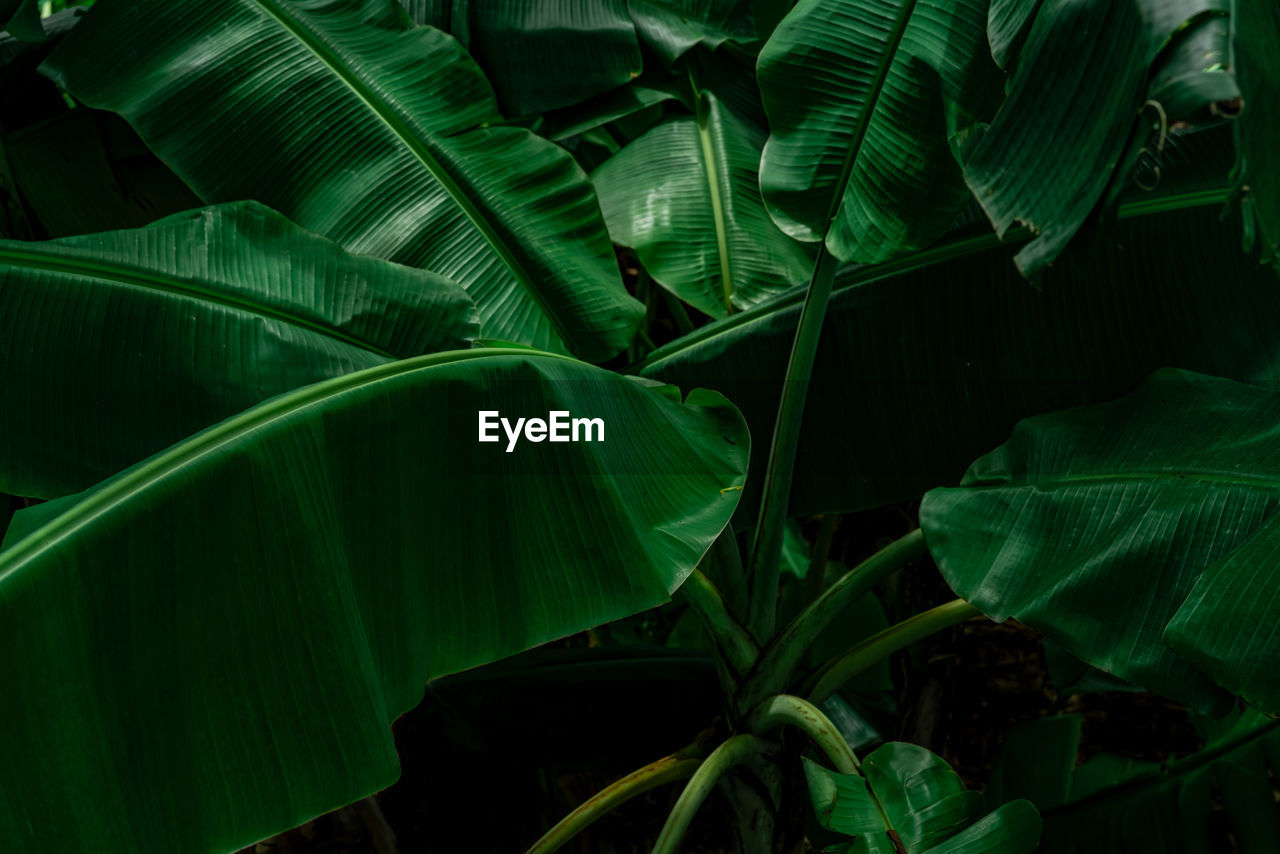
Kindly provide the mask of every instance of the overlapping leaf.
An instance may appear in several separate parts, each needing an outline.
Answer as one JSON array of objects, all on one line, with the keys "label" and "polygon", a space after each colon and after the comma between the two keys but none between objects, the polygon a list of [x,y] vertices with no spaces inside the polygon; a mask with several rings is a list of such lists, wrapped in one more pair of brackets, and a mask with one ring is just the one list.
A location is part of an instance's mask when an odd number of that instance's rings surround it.
[{"label": "overlapping leaf", "polygon": [[155,151],[207,201],[260,200],[304,227],[332,238],[348,249],[439,272],[461,283],[477,303],[486,336],[597,359],[611,356],[630,341],[643,312],[622,286],[590,183],[564,151],[524,129],[486,126],[501,120],[485,77],[453,39],[429,27],[414,27],[395,0],[212,0],[192,6],[160,0],[98,4],[46,61],[44,69],[84,102],[124,114]]},{"label": "overlapping leaf", "polygon": [[[800,445],[792,514],[853,510],[911,498],[934,486],[957,482],[971,461],[1006,439],[1015,422],[1029,415],[1122,396],[1158,367],[1170,365],[1280,388],[1280,296],[1273,277],[1239,252],[1239,221],[1219,222],[1218,211],[1225,194],[1167,196],[1127,207],[1115,230],[1093,247],[1073,249],[1072,262],[1048,271],[1039,290],[1028,287],[994,237],[963,238],[886,267],[839,272],[816,362]],[[642,374],[685,385],[699,383],[723,392],[741,409],[757,436],[772,430],[784,368],[800,311],[800,296],[788,295],[712,324],[652,354],[639,370]]]},{"label": "overlapping leaf", "polygon": [[1235,73],[1239,80],[1244,102],[1238,125],[1237,143],[1240,155],[1239,180],[1246,206],[1246,232],[1250,244],[1256,244],[1263,259],[1274,262],[1280,254],[1280,177],[1280,168],[1275,141],[1280,133],[1280,53],[1275,49],[1280,40],[1280,9],[1274,3],[1254,2],[1234,3],[1238,19],[1235,31]]},{"label": "overlapping leaf", "polygon": [[38,243],[0,241],[0,374],[8,405],[0,409],[0,489],[15,494],[47,498],[79,491],[196,431],[290,389],[401,358],[466,347],[478,331],[473,304],[456,284],[432,273],[348,253],[256,203],[239,203],[176,215],[147,227]]},{"label": "overlapping leaf", "polygon": [[758,165],[764,134],[733,114],[712,93],[700,93],[700,115],[663,123],[622,149],[592,174],[613,241],[634,248],[654,279],[693,306],[713,316],[724,316],[730,309],[748,307],[807,279],[812,265],[812,253],[778,229],[763,207],[758,188]]},{"label": "overlapping leaf", "polygon": [[891,742],[872,752],[860,766],[860,775],[834,773],[806,760],[805,767],[810,796],[822,827],[855,839],[828,849],[846,854],[958,854],[981,851],[990,854],[1030,854],[1040,839],[1041,821],[1030,801],[1011,801],[983,817],[979,792],[967,790],[957,774],[941,759],[924,748],[909,743]]},{"label": "overlapping leaf", "polygon": [[986,42],[987,3],[983,0],[961,0],[939,4],[900,0],[887,3],[868,0],[800,0],[777,28],[759,55],[758,75],[771,130],[761,165],[761,186],[768,208],[784,231],[800,240],[823,241],[837,258],[875,264],[931,242],[944,231],[969,196],[947,139],[993,112],[1003,90]]},{"label": "overlapping leaf", "polygon": [[[0,704],[0,726],[23,737],[0,742],[0,837],[13,847],[72,852],[203,851],[235,849],[388,785],[398,773],[389,723],[420,700],[427,679],[507,656],[537,643],[660,604],[693,568],[731,516],[744,475],[748,437],[740,416],[721,396],[697,390],[682,404],[677,393],[567,359],[519,350],[476,349],[402,360],[298,389],[227,420],[82,493],[21,512],[13,520],[0,555],[0,680],[23,701]],[[477,443],[477,411],[487,408],[515,419],[561,410],[605,421],[604,442],[519,445]]]},{"label": "overlapping leaf", "polygon": [[1038,276],[1050,265],[1098,205],[1109,185],[1125,176],[1147,142],[1151,123],[1158,127],[1153,147],[1159,147],[1170,125],[1232,114],[1212,107],[1238,97],[1235,81],[1224,69],[1229,35],[1223,0],[1087,0],[1046,0],[1042,3],[1002,2],[992,5],[992,40],[998,58],[1008,61],[1023,27],[1031,27],[1018,54],[1008,97],[993,120],[956,140],[966,181],[1001,236],[1018,223],[1039,235],[1018,253],[1017,264],[1028,276]]},{"label": "overlapping leaf", "polygon": [[1274,628],[1280,621],[1280,547],[1275,516],[1280,504],[1280,392],[1170,369],[1161,371],[1121,401],[1038,416],[1021,422],[1007,443],[974,463],[959,487],[932,490],[922,502],[921,521],[931,553],[955,591],[997,620],[1014,615],[1097,667],[1208,712],[1223,713],[1232,702],[1224,687],[1270,711],[1280,710],[1280,642]]},{"label": "overlapping leaf", "polygon": [[1017,727],[1009,732],[994,767],[988,799],[1024,797],[1036,804],[1044,820],[1043,848],[1048,854],[1161,854],[1174,850],[1207,854],[1228,847],[1243,854],[1267,854],[1280,848],[1280,812],[1275,804],[1270,773],[1280,766],[1280,735],[1277,723],[1253,711],[1206,723],[1204,748],[1161,764],[1104,753],[1076,766],[1081,719],[1075,715],[1050,718]]}]

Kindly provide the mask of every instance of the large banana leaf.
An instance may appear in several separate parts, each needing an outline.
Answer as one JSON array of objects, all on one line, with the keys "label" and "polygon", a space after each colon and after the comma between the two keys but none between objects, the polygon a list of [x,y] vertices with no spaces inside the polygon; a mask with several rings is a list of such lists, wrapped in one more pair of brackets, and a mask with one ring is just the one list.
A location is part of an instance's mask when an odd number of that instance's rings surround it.
[{"label": "large banana leaf", "polygon": [[613,242],[636,249],[642,263],[655,280],[690,304],[711,316],[724,316],[734,308],[747,308],[807,279],[812,267],[812,252],[780,231],[765,211],[758,189],[758,165],[765,134],[735,115],[708,91],[699,94],[699,116],[676,119],[656,127],[622,149],[591,174]]},{"label": "large banana leaf", "polygon": [[1243,111],[1238,126],[1238,144],[1241,160],[1239,179],[1246,204],[1248,235],[1257,245],[1264,260],[1275,262],[1280,255],[1280,163],[1276,141],[1280,134],[1280,58],[1275,47],[1280,43],[1280,7],[1275,3],[1242,1],[1233,4],[1237,17],[1234,71],[1240,82],[1244,103]]},{"label": "large banana leaf", "polygon": [[[749,437],[738,413],[719,395],[696,390],[681,404],[678,393],[563,358],[520,350],[475,350],[421,356],[346,375],[279,396],[190,438],[87,491],[16,514],[0,555],[0,679],[15,702],[0,703],[0,837],[12,848],[64,852],[196,852],[234,849],[391,784],[398,773],[389,723],[420,700],[426,680],[512,654],[540,642],[659,604],[687,576],[731,516],[743,478]],[[495,444],[477,443],[477,411],[491,409],[515,419],[561,410],[605,421],[604,442]]]},{"label": "large banana leaf", "polygon": [[1014,26],[1004,12],[1036,13],[1010,82],[1010,95],[989,125],[981,124],[957,143],[966,180],[1001,236],[1019,224],[1039,235],[1019,252],[1016,263],[1028,276],[1038,276],[1060,253],[1101,200],[1109,184],[1128,175],[1131,162],[1147,141],[1138,118],[1145,101],[1162,139],[1170,124],[1202,119],[1210,106],[1239,96],[1233,78],[1223,70],[1230,32],[1222,16],[1226,0],[1045,0],[1036,8],[1030,2],[997,4],[1002,14],[994,15],[992,41],[1000,57],[1006,53]]},{"label": "large banana leaf", "polygon": [[45,34],[40,19],[40,14],[36,0],[3,0],[0,4],[0,27],[17,38],[30,42],[43,41]]},{"label": "large banana leaf", "polygon": [[1232,703],[1227,688],[1269,712],[1280,710],[1280,645],[1277,641],[1280,534],[1274,515],[1280,507],[1280,392],[1166,368],[1120,401],[1038,416],[1021,422],[1004,445],[974,463],[959,487],[931,490],[923,500],[920,516],[929,549],[954,590],[996,620],[1015,616],[1097,667],[1211,713],[1223,713]]},{"label": "large banana leaf", "polygon": [[671,65],[697,45],[714,50],[728,41],[741,47],[755,43],[757,36],[752,4],[743,0],[628,0],[627,6],[639,36],[667,65]]},{"label": "large banana leaf", "polygon": [[211,0],[194,5],[158,0],[103,0],[47,59],[43,69],[85,103],[122,113],[156,152],[208,202],[255,198],[350,250],[440,272],[464,285],[479,307],[485,336],[598,359],[610,356],[630,342],[643,310],[623,289],[590,183],[564,151],[524,129],[487,126],[502,120],[484,76],[453,39],[429,27],[414,27],[395,0]]},{"label": "large banana leaf", "polygon": [[642,62],[636,31],[623,0],[399,0],[416,23],[435,27],[455,36],[487,73],[505,113],[519,116],[564,107],[627,84],[641,72]]},{"label": "large banana leaf", "polygon": [[761,163],[761,186],[768,208],[784,231],[800,240],[822,241],[838,259],[874,263],[926,245],[942,234],[970,194],[949,148],[948,137],[989,116],[1001,95],[1000,77],[990,57],[986,38],[987,0],[922,3],[910,0],[801,0],[779,25],[759,55],[758,75],[771,132]]},{"label": "large banana leaf", "polygon": [[1043,848],[1046,854],[1201,854],[1229,850],[1245,854],[1269,854],[1280,849],[1280,818],[1269,773],[1280,770],[1280,724],[1250,710],[1205,725],[1205,745],[1200,751],[1162,763],[1135,760],[1111,754],[1099,754],[1076,767],[1080,719],[1073,715],[1045,719],[1016,727],[1007,734],[987,794],[991,801],[1023,796],[1035,803],[1044,820]]},{"label": "large banana leaf", "polygon": [[965,854],[972,851],[988,854],[1030,854],[1040,839],[1041,821],[1029,800],[1011,801],[983,817],[981,794],[967,789],[957,774],[940,758],[924,748],[910,743],[890,742],[871,753],[860,766],[860,775],[834,773],[808,760],[804,761],[810,796],[821,827],[855,839],[827,850],[851,854]]},{"label": "large banana leaf", "polygon": [[38,243],[0,241],[0,373],[7,405],[0,409],[0,491],[47,498],[79,491],[191,434],[277,394],[332,377],[407,357],[467,347],[478,331],[473,304],[456,284],[431,273],[349,253],[252,201],[175,215],[148,227]]},{"label": "large banana leaf", "polygon": [[[934,486],[956,483],[971,461],[1006,439],[1013,425],[1024,416],[1122,396],[1158,367],[1170,365],[1280,388],[1280,293],[1272,276],[1239,251],[1239,221],[1219,222],[1220,195],[1195,193],[1127,206],[1116,228],[1093,247],[1078,246],[1033,289],[1020,276],[994,237],[962,238],[881,268],[845,269],[838,274],[818,352],[802,431],[791,510],[795,514],[853,510],[914,497]],[[787,295],[704,327],[656,352],[638,368],[641,374],[688,386],[697,383],[723,392],[742,410],[757,437],[772,429],[786,360],[795,331],[802,295]]]}]

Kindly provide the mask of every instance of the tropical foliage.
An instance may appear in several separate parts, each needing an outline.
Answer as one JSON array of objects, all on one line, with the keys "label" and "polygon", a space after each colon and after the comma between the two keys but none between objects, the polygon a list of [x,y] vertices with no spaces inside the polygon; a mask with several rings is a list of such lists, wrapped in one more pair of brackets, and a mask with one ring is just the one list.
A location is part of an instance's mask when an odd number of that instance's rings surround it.
[{"label": "tropical foliage", "polygon": [[[11,506],[0,551],[0,848],[52,852],[232,852],[359,801],[377,852],[395,850],[373,795],[395,783],[408,756],[392,731],[417,707],[440,743],[485,745],[502,760],[440,785],[511,814],[514,763],[590,766],[612,778],[559,820],[513,830],[527,851],[613,850],[596,828],[647,791],[669,792],[661,818],[631,841],[670,854],[699,833],[736,854],[1165,851],[1280,849],[1275,783],[1280,683],[1280,171],[1280,6],[1228,0],[107,0],[86,4],[8,0],[0,11],[0,377],[0,485]],[[957,767],[895,725],[902,684],[921,670],[920,645],[956,637],[985,617],[1035,629],[1063,702],[1016,726],[989,722],[1005,743],[978,792]],[[1157,692],[1197,728],[1194,747],[1162,764],[1086,748],[1075,693]],[[498,829],[464,825],[439,801],[426,806],[436,850],[509,850]],[[847,544],[860,519],[888,507],[911,522]],[[561,441],[556,413],[601,424],[597,440]],[[619,776],[617,758],[653,737],[649,764]],[[485,438],[485,414],[520,420],[508,437]]]}]

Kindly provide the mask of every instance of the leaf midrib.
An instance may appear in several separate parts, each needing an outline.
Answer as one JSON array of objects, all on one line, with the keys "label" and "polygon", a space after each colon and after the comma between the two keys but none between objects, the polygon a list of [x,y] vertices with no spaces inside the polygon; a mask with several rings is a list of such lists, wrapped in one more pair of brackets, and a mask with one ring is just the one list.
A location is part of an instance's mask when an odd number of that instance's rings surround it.
[{"label": "leaf midrib", "polygon": [[505,356],[544,357],[579,363],[572,357],[520,348],[492,348],[441,352],[397,361],[337,377],[282,394],[187,439],[141,463],[72,508],[32,531],[11,547],[0,553],[0,584],[46,550],[56,547],[139,492],[156,484],[195,461],[213,454],[244,436],[266,430],[269,426],[298,412],[359,388],[412,372],[473,359]]},{"label": "leaf midrib", "polygon": [[102,280],[117,284],[189,298],[280,321],[370,352],[389,359],[398,359],[398,355],[368,341],[321,323],[277,309],[265,304],[208,289],[174,277],[166,277],[135,266],[102,260],[60,255],[34,249],[0,245],[0,265],[8,262],[18,266],[44,272]]},{"label": "leaf midrib", "polygon": [[732,296],[734,292],[733,275],[728,243],[727,225],[719,180],[718,160],[709,127],[710,117],[710,105],[705,94],[694,88],[697,101],[697,114],[695,123],[702,152],[705,175],[709,189],[720,264],[723,297],[726,314],[733,314]]},{"label": "leaf midrib", "polygon": [[1208,485],[1217,484],[1271,491],[1280,491],[1280,475],[1268,479],[1258,476],[1235,476],[1217,472],[1185,470],[1159,472],[1121,471],[1092,475],[1068,475],[1015,482],[1002,481],[978,482],[951,487],[958,490],[975,491],[998,489],[1052,489],[1082,485],[1117,483],[1157,482],[1166,481]]},{"label": "leaf midrib", "polygon": [[340,58],[302,21],[272,0],[246,0],[259,7],[305,47],[370,110],[423,166],[442,187],[490,247],[510,270],[554,329],[557,336],[568,345],[570,338],[558,315],[553,311],[536,286],[532,276],[489,220],[469,198],[432,152],[417,136],[396,110],[341,62]]}]

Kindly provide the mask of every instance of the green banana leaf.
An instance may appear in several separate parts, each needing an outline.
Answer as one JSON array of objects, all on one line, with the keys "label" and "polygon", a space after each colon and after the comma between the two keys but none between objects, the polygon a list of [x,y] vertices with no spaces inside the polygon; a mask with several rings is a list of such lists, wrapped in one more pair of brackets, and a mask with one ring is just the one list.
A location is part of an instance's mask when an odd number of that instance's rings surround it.
[{"label": "green banana leaf", "polygon": [[479,64],[494,87],[500,105],[506,114],[520,116],[568,106],[631,82],[641,72],[642,60],[636,30],[624,0],[399,0],[416,24],[431,26],[453,35]]},{"label": "green banana leaf", "polygon": [[0,241],[0,372],[8,405],[0,409],[0,491],[45,499],[77,492],[203,428],[280,393],[329,378],[407,357],[468,347],[478,330],[474,307],[459,286],[435,274],[348,253],[326,239],[303,230],[258,203],[244,202],[175,215],[147,227],[38,243]]},{"label": "green banana leaf", "polygon": [[0,4],[0,28],[19,39],[29,42],[39,42],[45,40],[45,33],[41,23],[40,13],[36,0],[3,0]]},{"label": "green banana leaf", "polygon": [[[1280,389],[1280,295],[1273,276],[1239,251],[1239,220],[1218,220],[1223,193],[1197,192],[1129,203],[1114,230],[1091,246],[1073,246],[1064,262],[1047,271],[1039,289],[1031,288],[1008,260],[1011,252],[992,235],[957,239],[883,267],[845,269],[838,273],[818,351],[805,413],[791,503],[791,515],[851,511],[912,498],[935,486],[957,483],[971,461],[1002,442],[1019,419],[1035,414],[1120,397],[1159,367],[1171,365]],[[700,383],[734,400],[758,437],[772,430],[785,367],[804,294],[796,292],[708,325],[657,351],[634,370],[684,387]],[[765,450],[758,442],[752,470],[763,471]],[[743,514],[757,500],[749,483]]]},{"label": "green banana leaf", "polygon": [[992,854],[1030,854],[1040,839],[1041,821],[1029,800],[1011,801],[983,817],[981,794],[967,789],[957,774],[940,758],[924,748],[910,743],[892,742],[875,750],[860,764],[860,775],[834,773],[806,759],[805,770],[812,803],[821,827],[855,839],[846,844],[827,849],[852,854],[964,854],[971,851]]},{"label": "green banana leaf", "polygon": [[463,284],[477,304],[486,336],[574,354],[592,360],[608,358],[630,343],[643,309],[625,293],[590,184],[565,151],[521,128],[488,126],[502,120],[482,72],[451,37],[429,27],[415,27],[394,0],[334,0],[305,4],[288,0],[209,0],[194,7],[165,0],[99,2],[47,59],[42,69],[87,104],[121,113],[159,155],[207,202],[257,199],[305,228],[330,237],[349,250],[435,271]]},{"label": "green banana leaf", "polygon": [[758,45],[752,4],[746,0],[627,0],[628,10],[641,40],[669,67],[697,45],[712,51],[728,42],[745,49]]},{"label": "green banana leaf", "polygon": [[785,232],[802,241],[826,240],[826,247],[840,260],[877,263],[924,246],[940,236],[970,196],[947,139],[994,113],[1002,92],[999,73],[990,57],[986,38],[987,2],[980,0],[928,4],[907,0],[800,0],[775,31],[759,55],[758,77],[771,132],[761,163],[761,189],[771,214]]},{"label": "green banana leaf", "polygon": [[[1019,267],[1028,277],[1038,277],[1057,257],[1098,204],[1110,184],[1129,173],[1132,162],[1147,143],[1147,133],[1137,133],[1144,101],[1165,135],[1170,124],[1205,119],[1211,105],[1238,97],[1235,80],[1221,68],[1230,44],[1224,0],[1087,0],[1047,0],[1038,6],[1011,80],[1009,96],[993,119],[958,138],[955,145],[968,185],[1001,236],[1018,224],[1037,234],[1015,257]],[[992,39],[999,58],[1008,49],[1009,31],[1018,29],[1006,13],[1012,6],[1020,16],[1030,13],[1032,3],[1001,4]]]},{"label": "green banana leaf", "polygon": [[653,129],[623,148],[591,174],[613,242],[634,248],[652,278],[689,304],[714,317],[723,317],[734,308],[747,308],[808,279],[812,266],[812,251],[780,231],[765,211],[758,189],[758,165],[765,134],[736,116],[710,92],[699,94],[699,116],[674,119]]},{"label": "green banana leaf", "polygon": [[1101,753],[1076,767],[1080,717],[1069,715],[1024,724],[1011,730],[993,767],[993,778],[987,792],[989,802],[1022,796],[1035,803],[1044,820],[1043,849],[1046,854],[1162,854],[1173,851],[1202,854],[1229,849],[1244,854],[1268,854],[1280,849],[1280,819],[1269,774],[1280,768],[1280,723],[1250,710],[1207,725],[1206,743],[1200,751],[1160,764]]},{"label": "green banana leaf", "polygon": [[1256,2],[1237,2],[1232,5],[1237,14],[1234,73],[1239,80],[1244,102],[1242,114],[1237,124],[1237,143],[1241,161],[1238,182],[1246,206],[1247,246],[1256,245],[1264,261],[1274,263],[1280,255],[1280,187],[1276,178],[1280,173],[1276,142],[1280,132],[1280,59],[1275,47],[1280,41],[1280,10],[1274,3]]},{"label": "green banana leaf", "polygon": [[[204,431],[86,491],[17,513],[0,552],[0,679],[17,702],[0,703],[0,723],[13,737],[0,741],[0,839],[18,849],[70,852],[186,852],[236,849],[387,786],[399,772],[389,723],[421,700],[425,682],[660,603],[681,583],[729,520],[744,476],[748,436],[739,414],[718,394],[696,390],[688,396],[561,357],[520,350],[474,349],[397,361],[288,392]],[[560,410],[605,421],[604,442],[505,446],[477,442],[477,410],[524,417]]]},{"label": "green banana leaf", "polygon": [[1163,369],[1120,401],[1038,416],[1021,422],[1004,445],[974,463],[959,487],[930,490],[919,513],[929,549],[952,588],[995,620],[1016,616],[1096,667],[1212,714],[1224,714],[1236,692],[1265,711],[1280,710],[1280,646],[1273,632],[1280,615],[1273,593],[1279,572],[1276,512],[1280,507],[1280,392],[1174,369]]}]

